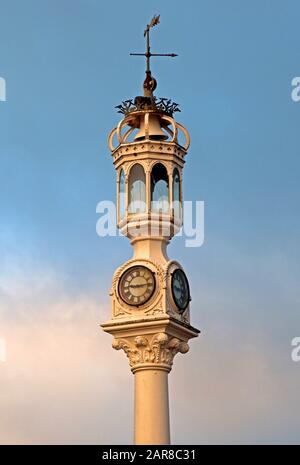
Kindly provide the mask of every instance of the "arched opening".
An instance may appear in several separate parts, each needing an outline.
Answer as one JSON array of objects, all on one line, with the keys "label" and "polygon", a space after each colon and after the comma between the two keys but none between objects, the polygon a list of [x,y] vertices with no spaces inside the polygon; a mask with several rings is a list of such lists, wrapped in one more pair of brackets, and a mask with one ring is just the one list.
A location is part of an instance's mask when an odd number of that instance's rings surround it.
[{"label": "arched opening", "polygon": [[180,177],[179,172],[177,168],[175,168],[173,172],[173,209],[174,217],[177,219],[181,219],[181,190]]},{"label": "arched opening", "polygon": [[159,213],[169,213],[169,186],[168,175],[167,170],[163,164],[158,163],[154,165],[151,174],[151,211]]},{"label": "arched opening", "polygon": [[128,212],[131,214],[135,214],[142,213],[146,212],[146,186],[145,173],[143,168],[140,164],[136,164],[130,169],[129,180],[129,199]]},{"label": "arched opening", "polygon": [[125,170],[121,169],[119,177],[119,221],[123,219],[125,216],[125,176],[124,171]]}]

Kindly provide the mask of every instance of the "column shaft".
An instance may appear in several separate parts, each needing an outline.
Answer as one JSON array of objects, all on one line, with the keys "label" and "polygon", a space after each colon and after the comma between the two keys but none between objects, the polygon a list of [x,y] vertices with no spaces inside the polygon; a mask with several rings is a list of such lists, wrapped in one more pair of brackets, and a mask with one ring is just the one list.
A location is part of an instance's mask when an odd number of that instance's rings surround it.
[{"label": "column shaft", "polygon": [[134,427],[135,435],[135,444],[156,445],[166,445],[170,443],[169,408],[168,385],[168,373],[165,369],[153,368],[148,368],[140,368],[134,372],[135,382],[135,423]]}]

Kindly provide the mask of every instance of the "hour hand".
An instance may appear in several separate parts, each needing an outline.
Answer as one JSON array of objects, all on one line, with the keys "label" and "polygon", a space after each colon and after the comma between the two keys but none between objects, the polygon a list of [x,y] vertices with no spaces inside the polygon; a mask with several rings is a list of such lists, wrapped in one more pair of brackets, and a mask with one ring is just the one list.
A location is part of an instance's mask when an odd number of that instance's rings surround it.
[{"label": "hour hand", "polygon": [[144,287],[147,285],[145,284],[139,284],[133,285],[133,284],[128,286],[131,288],[139,288]]}]

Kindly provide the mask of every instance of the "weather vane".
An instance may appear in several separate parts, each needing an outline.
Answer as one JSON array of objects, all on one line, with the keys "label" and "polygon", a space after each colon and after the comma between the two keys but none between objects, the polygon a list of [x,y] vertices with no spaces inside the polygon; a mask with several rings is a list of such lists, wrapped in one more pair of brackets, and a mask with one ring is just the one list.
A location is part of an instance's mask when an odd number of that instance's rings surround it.
[{"label": "weather vane", "polygon": [[150,63],[150,58],[153,56],[162,56],[175,57],[178,55],[174,53],[165,54],[159,53],[151,53],[150,42],[150,29],[159,24],[160,20],[160,15],[155,15],[152,19],[150,23],[146,27],[144,33],[144,37],[146,37],[146,53],[130,53],[131,56],[146,56],[146,78],[144,82],[144,88],[145,96],[152,96],[152,91],[156,88],[157,84],[155,79],[151,76]]}]

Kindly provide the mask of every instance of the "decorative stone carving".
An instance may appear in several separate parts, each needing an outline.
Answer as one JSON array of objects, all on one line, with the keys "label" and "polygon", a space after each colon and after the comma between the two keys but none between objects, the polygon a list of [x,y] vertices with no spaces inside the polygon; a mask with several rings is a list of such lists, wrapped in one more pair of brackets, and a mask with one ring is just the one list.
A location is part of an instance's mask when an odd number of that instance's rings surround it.
[{"label": "decorative stone carving", "polygon": [[[146,259],[140,260],[130,259],[118,268],[113,276],[112,285],[113,309],[113,318],[122,317],[127,314],[128,315],[137,314],[141,315],[143,313],[150,315],[164,313],[164,306],[162,301],[163,297],[160,292],[160,289],[165,288],[166,284],[164,271],[162,266],[153,260]],[[123,272],[128,268],[135,265],[140,265],[138,264],[146,266],[156,273],[157,281],[157,289],[152,299],[137,309],[136,307],[127,305],[126,303],[121,300],[118,294],[118,282]]]},{"label": "decorative stone carving", "polygon": [[168,336],[166,333],[158,333],[152,336],[137,336],[131,339],[115,338],[113,342],[112,347],[117,350],[123,349],[129,359],[129,363],[132,369],[141,364],[155,364],[163,366],[170,371],[172,366],[174,357],[178,352],[183,353],[187,353],[189,349],[187,342],[179,340],[178,338]]},{"label": "decorative stone carving", "polygon": [[[174,270],[181,267],[177,261],[172,260],[162,265],[153,260],[147,259],[130,259],[118,268],[113,276],[112,287],[110,294],[112,297],[112,314],[114,319],[123,318],[126,316],[130,316],[135,319],[146,316],[155,316],[165,314],[169,315],[177,320],[186,324],[190,324],[190,316],[189,305],[183,313],[178,312],[177,308],[173,301],[171,293],[171,275]],[[128,268],[135,265],[142,265],[148,267],[155,273],[157,281],[156,288],[153,298],[141,306],[137,307],[128,305],[120,299],[118,292],[118,283],[123,272]]]},{"label": "decorative stone carving", "polygon": [[145,309],[145,314],[150,315],[155,315],[164,313],[163,302],[163,296],[161,296],[155,305],[156,306],[151,305],[148,309]]}]

